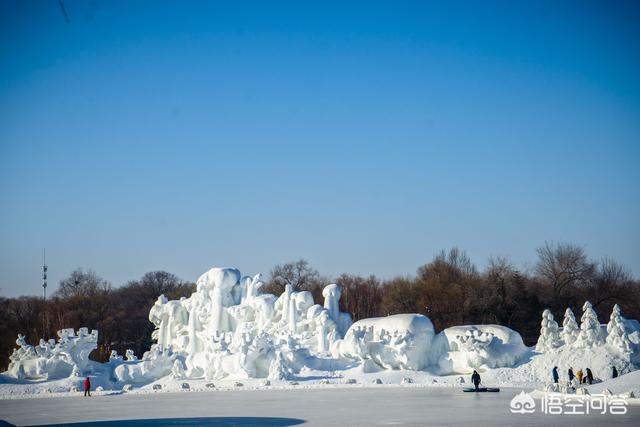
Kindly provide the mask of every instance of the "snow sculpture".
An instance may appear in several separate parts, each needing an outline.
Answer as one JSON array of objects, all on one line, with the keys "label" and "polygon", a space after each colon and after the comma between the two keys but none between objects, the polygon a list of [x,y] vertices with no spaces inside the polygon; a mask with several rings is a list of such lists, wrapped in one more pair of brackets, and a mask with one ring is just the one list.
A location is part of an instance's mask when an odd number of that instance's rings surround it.
[{"label": "snow sculpture", "polygon": [[337,325],[339,333],[344,336],[347,330],[351,325],[352,321],[350,313],[341,313],[339,310],[339,301],[341,294],[341,289],[339,285],[335,284],[331,284],[324,288],[322,293],[324,298],[324,308],[327,310],[330,317]]},{"label": "snow sculpture", "polygon": [[579,335],[580,329],[575,319],[574,314],[570,308],[567,308],[564,317],[563,322],[562,337],[564,341],[565,345],[570,345],[574,343]]},{"label": "snow sculpture", "polygon": [[178,355],[174,353],[168,348],[155,344],[143,356],[141,360],[128,361],[124,361],[114,369],[114,379],[118,382],[130,384],[142,384],[150,382],[170,374]]},{"label": "snow sculpture", "polygon": [[607,332],[606,343],[619,350],[623,354],[627,354],[631,353],[631,342],[625,330],[625,320],[622,316],[619,306],[616,303],[613,308],[607,328]]},{"label": "snow sculpture", "polygon": [[577,347],[582,347],[587,348],[602,344],[603,342],[603,338],[601,332],[601,326],[598,320],[597,315],[588,301],[583,306],[583,314],[581,318],[580,332],[574,344]]},{"label": "snow sculpture", "polygon": [[[160,296],[150,311],[149,319],[157,327],[152,336],[157,342],[152,350],[161,351],[168,348],[175,357],[167,367],[162,360],[160,372],[172,369],[178,359],[184,362],[184,378],[261,377],[291,375],[319,356],[326,355],[332,343],[341,338],[351,324],[350,314],[339,312],[340,287],[336,284],[329,285],[323,290],[324,306],[316,305],[310,292],[295,292],[290,284],[280,297],[258,293],[262,285],[261,276],[242,276],[238,270],[233,268],[213,268],[202,275],[197,281],[197,290],[190,297],[175,301],[168,301],[164,296]],[[131,382],[141,375],[130,371],[133,365],[123,364],[115,376]]]},{"label": "snow sculpture", "polygon": [[561,345],[558,325],[554,318],[553,314],[547,308],[543,312],[539,339],[536,345],[536,351],[543,352],[556,349]]},{"label": "snow sculpture", "polygon": [[520,334],[507,327],[496,325],[468,325],[450,327],[439,333],[434,339],[431,351],[431,363],[438,366],[441,374],[451,374],[455,373],[466,374],[471,373],[474,369],[479,370],[490,368],[513,367],[529,350],[524,344]]},{"label": "snow sculpture", "polygon": [[432,322],[425,316],[418,314],[398,314],[386,317],[363,319],[358,321],[349,328],[343,340],[336,341],[331,347],[331,352],[334,358],[347,358],[357,360],[372,360],[380,366],[386,369],[401,369],[420,370],[426,367],[429,362],[428,354],[435,334]]},{"label": "snow sculpture", "polygon": [[64,378],[73,373],[80,375],[90,372],[88,355],[97,347],[98,332],[94,329],[89,335],[88,328],[81,328],[76,332],[72,329],[64,329],[57,332],[59,338],[57,343],[52,339],[48,341],[41,339],[38,346],[27,345],[24,335],[19,335],[16,344],[20,347],[15,349],[10,358],[9,366],[7,371],[10,376],[20,379],[47,379]]},{"label": "snow sculpture", "polygon": [[[517,332],[499,325],[471,325],[450,327],[436,335],[431,321],[421,314],[403,314],[360,320],[352,325],[351,315],[339,311],[340,287],[335,283],[323,288],[324,303],[316,304],[310,292],[296,292],[289,283],[280,296],[259,293],[263,283],[260,275],[244,276],[235,268],[213,268],[198,278],[196,291],[189,297],[171,301],[161,294],[150,309],[149,320],[156,326],[151,336],[157,342],[138,360],[131,349],[123,357],[112,351],[107,364],[89,361],[88,355],[97,345],[97,331],[65,329],[58,332],[59,342],[41,340],[38,346],[29,346],[22,335],[18,335],[17,348],[12,354],[8,375],[24,380],[78,376],[91,373],[108,376],[113,386],[126,388],[146,384],[167,376],[180,381],[190,379],[220,379],[267,378],[271,380],[295,380],[311,370],[325,372],[356,367],[363,372],[376,372],[382,369],[421,370],[432,366],[440,374],[467,374],[477,370],[515,366],[531,353]],[[586,302],[579,329],[571,310],[566,310],[561,333],[550,311],[545,309],[542,317],[541,332],[536,348],[540,352],[554,350],[554,357],[576,366],[585,366],[584,360],[594,353],[603,354],[604,366],[626,362],[627,366],[640,362],[640,322],[623,318],[618,307],[614,307],[605,338],[591,305]]]}]

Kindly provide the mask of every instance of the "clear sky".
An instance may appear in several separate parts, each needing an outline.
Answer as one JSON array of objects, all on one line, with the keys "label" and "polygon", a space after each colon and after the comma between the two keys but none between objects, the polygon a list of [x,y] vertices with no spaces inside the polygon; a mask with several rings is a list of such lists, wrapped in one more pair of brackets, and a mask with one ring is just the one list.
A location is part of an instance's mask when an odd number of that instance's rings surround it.
[{"label": "clear sky", "polygon": [[42,247],[47,249],[51,290],[76,267],[90,268],[116,285],[161,268],[191,281],[211,266],[236,266],[244,273],[267,272],[274,264],[305,257],[324,274],[410,275],[442,248],[461,247],[481,268],[490,256],[506,255],[521,269],[535,262],[535,249],[546,241],[582,244],[594,259],[609,255],[640,274],[640,3],[615,1],[543,2],[288,2],[172,2],[64,1],[70,19],[67,24],[56,0],[0,1],[0,295],[39,294]]}]

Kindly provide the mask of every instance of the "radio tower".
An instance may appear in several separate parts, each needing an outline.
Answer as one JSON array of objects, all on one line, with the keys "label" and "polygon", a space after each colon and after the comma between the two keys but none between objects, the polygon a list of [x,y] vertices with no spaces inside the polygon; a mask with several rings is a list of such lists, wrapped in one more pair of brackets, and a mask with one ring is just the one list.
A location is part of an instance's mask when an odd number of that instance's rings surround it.
[{"label": "radio tower", "polygon": [[43,249],[43,262],[42,273],[43,285],[42,283],[43,291],[43,300],[46,300],[47,277],[46,253],[46,249]]}]

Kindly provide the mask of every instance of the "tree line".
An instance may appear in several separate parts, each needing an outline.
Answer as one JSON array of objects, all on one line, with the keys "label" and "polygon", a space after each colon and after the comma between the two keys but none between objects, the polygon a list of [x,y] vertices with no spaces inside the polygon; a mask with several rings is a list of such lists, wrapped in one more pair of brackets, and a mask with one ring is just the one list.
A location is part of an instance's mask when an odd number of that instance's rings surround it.
[{"label": "tree line", "polygon": [[[416,274],[383,280],[373,275],[363,276],[344,273],[334,278],[323,276],[304,259],[274,266],[268,276],[262,291],[279,295],[288,282],[297,291],[305,290],[312,293],[316,302],[322,302],[322,289],[330,282],[342,285],[341,310],[351,313],[355,320],[401,313],[420,313],[430,317],[437,331],[453,325],[494,323],[507,326],[519,332],[527,345],[533,345],[538,338],[541,312],[547,307],[559,318],[568,306],[578,314],[585,300],[589,300],[604,324],[614,304],[618,304],[627,318],[640,318],[640,284],[624,266],[609,258],[596,261],[589,258],[582,247],[570,244],[548,244],[538,248],[535,266],[527,271],[519,270],[505,258],[492,258],[481,272],[472,262],[466,253],[456,248],[440,252],[429,262],[418,268]],[[58,329],[87,327],[100,330],[98,348],[90,357],[95,360],[107,360],[112,349],[123,355],[126,349],[132,349],[139,356],[150,348],[153,326],[148,320],[149,310],[159,295],[164,293],[170,300],[190,296],[195,290],[195,284],[181,280],[173,274],[162,271],[149,272],[140,279],[115,287],[90,270],[78,269],[60,282],[59,289],[46,301],[38,297],[0,298],[0,369],[5,370],[18,333],[24,334],[30,343],[37,343],[40,338],[53,338]]]}]

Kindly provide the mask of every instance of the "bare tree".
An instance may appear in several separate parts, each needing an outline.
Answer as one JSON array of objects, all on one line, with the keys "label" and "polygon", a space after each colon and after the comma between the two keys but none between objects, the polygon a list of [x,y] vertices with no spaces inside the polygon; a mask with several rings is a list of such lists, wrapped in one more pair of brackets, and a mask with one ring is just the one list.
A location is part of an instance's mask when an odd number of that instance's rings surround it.
[{"label": "bare tree", "polygon": [[566,243],[561,243],[554,245],[547,242],[543,247],[537,249],[538,259],[535,269],[536,274],[542,283],[550,287],[552,294],[551,305],[561,305],[560,300],[566,290],[571,287],[584,288],[591,284],[594,276],[595,268],[595,264],[589,261],[582,247]]},{"label": "bare tree", "polygon": [[67,298],[77,296],[92,296],[111,289],[110,283],[103,279],[90,269],[85,271],[81,268],[78,268],[71,273],[68,277],[60,281],[59,289],[55,292],[55,296],[62,298]]},{"label": "bare tree", "polygon": [[380,315],[380,304],[382,297],[381,283],[375,276],[363,277],[347,274],[342,274],[336,279],[336,283],[340,284],[342,288],[342,296],[340,302],[342,310],[352,314],[354,320],[372,317],[376,317]]},{"label": "bare tree", "polygon": [[294,291],[310,290],[319,285],[321,277],[318,271],[310,266],[307,260],[300,259],[296,261],[277,265],[270,271],[270,279],[265,289],[271,291],[283,291],[286,284],[291,284]]},{"label": "bare tree", "polygon": [[[633,278],[629,270],[621,264],[610,258],[605,258],[598,263],[594,279],[588,293],[590,301],[595,309],[603,308],[609,310],[616,303],[625,304],[624,296],[629,294],[634,283]],[[606,307],[601,306],[606,305]]]},{"label": "bare tree", "polygon": [[150,295],[157,297],[162,294],[167,294],[186,283],[180,279],[174,274],[164,271],[155,271],[146,273],[140,280],[128,282],[127,286],[139,286],[146,289]]}]

